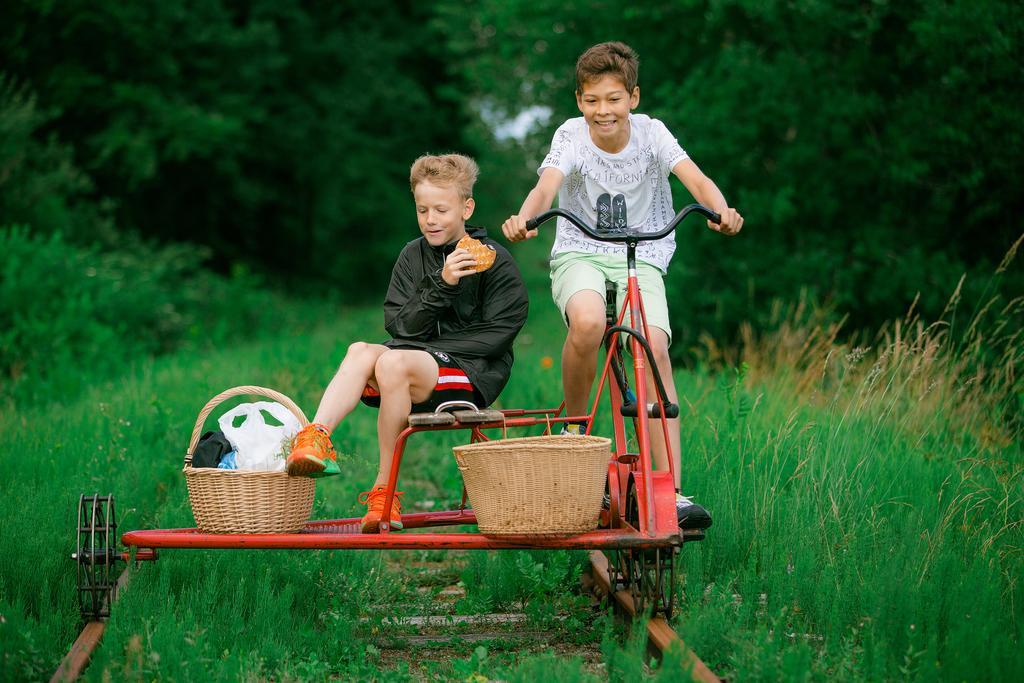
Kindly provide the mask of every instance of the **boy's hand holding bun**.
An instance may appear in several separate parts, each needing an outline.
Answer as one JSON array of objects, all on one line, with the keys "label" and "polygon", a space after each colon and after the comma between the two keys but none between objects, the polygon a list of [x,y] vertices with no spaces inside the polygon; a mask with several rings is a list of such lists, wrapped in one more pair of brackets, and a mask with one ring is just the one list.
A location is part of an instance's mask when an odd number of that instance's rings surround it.
[{"label": "boy's hand holding bun", "polygon": [[493,264],[496,257],[496,253],[493,247],[484,244],[480,241],[471,237],[467,233],[457,244],[457,248],[465,249],[473,256],[476,262],[475,272],[483,272],[490,268]]},{"label": "boy's hand holding bun", "polygon": [[442,272],[442,279],[448,284],[454,286],[465,276],[485,271],[492,266],[497,255],[493,248],[481,242],[466,235],[457,243],[456,248],[446,259]]}]

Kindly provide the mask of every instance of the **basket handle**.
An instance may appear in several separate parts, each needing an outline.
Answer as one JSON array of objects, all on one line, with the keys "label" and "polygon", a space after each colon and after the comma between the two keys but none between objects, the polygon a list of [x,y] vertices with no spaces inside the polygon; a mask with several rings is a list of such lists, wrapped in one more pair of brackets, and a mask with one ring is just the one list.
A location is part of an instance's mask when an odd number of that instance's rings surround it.
[{"label": "basket handle", "polygon": [[301,426],[304,427],[310,423],[300,408],[288,397],[272,389],[257,386],[245,385],[228,389],[215,396],[203,407],[198,416],[184,460],[184,467],[190,468],[194,451],[198,444],[202,428],[206,420],[215,407],[229,398],[241,395],[260,395],[274,400],[283,405],[296,416]]}]

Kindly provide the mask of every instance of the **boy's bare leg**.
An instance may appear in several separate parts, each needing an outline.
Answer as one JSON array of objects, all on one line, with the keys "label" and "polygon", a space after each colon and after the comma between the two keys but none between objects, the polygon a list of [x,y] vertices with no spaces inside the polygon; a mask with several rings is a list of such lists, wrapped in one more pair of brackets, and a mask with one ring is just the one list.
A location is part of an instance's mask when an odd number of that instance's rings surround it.
[{"label": "boy's bare leg", "polygon": [[389,350],[381,344],[369,344],[361,341],[351,344],[338,370],[325,391],[313,420],[314,423],[321,424],[333,431],[343,418],[349,414],[358,404],[364,388],[373,375],[375,366],[380,356]]},{"label": "boy's bare leg", "polygon": [[589,411],[590,392],[595,378],[598,356],[606,325],[604,297],[592,290],[581,290],[571,297],[565,307],[569,325],[562,355],[562,375],[567,415],[583,415]]},{"label": "boy's bare leg", "polygon": [[[661,328],[650,327],[650,340],[659,372],[665,386],[667,397],[670,402],[678,404],[678,399],[668,351],[668,336]],[[655,469],[665,471],[669,469],[663,430],[660,418],[656,418],[649,421],[652,453],[655,463]],[[676,490],[680,488],[681,475],[680,468],[681,457],[680,450],[680,424],[678,418],[667,420],[667,428],[672,455],[675,484]],[[647,402],[657,401],[657,391],[652,370],[647,364]]]},{"label": "boy's bare leg", "polygon": [[377,358],[374,374],[381,396],[381,402],[378,417],[379,466],[374,486],[386,484],[390,473],[395,445],[399,434],[408,425],[408,417],[412,404],[424,401],[430,396],[436,385],[439,371],[437,363],[428,352],[416,350],[388,350]]}]

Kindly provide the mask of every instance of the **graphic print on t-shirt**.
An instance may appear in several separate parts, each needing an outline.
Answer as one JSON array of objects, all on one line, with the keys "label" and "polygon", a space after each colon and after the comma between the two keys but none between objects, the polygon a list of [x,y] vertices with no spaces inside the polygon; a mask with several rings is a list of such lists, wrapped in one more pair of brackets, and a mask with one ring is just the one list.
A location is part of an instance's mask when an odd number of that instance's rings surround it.
[{"label": "graphic print on t-shirt", "polygon": [[611,199],[609,193],[603,193],[598,197],[596,205],[596,214],[597,216],[596,227],[598,231],[605,231],[610,229],[612,223],[611,212]]},{"label": "graphic print on t-shirt", "polygon": [[625,196],[622,194],[617,194],[614,198],[612,204],[612,225],[615,230],[624,230],[627,226],[627,212]]}]

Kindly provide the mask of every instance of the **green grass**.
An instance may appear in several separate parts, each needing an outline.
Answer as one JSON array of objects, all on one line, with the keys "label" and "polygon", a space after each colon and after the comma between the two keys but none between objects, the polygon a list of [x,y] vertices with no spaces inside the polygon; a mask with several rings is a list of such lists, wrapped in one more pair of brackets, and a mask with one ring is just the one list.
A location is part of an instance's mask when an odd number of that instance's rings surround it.
[{"label": "green grass", "polygon": [[[898,359],[884,344],[863,358],[849,349],[819,345],[796,360],[773,356],[781,337],[748,346],[749,370],[678,372],[677,385],[683,397],[684,486],[713,511],[715,523],[704,543],[687,545],[680,557],[678,629],[712,669],[735,680],[1011,680],[1024,669],[1021,576],[1024,541],[1021,519],[1023,459],[1018,434],[1001,432],[992,407],[992,375],[957,394],[965,379],[957,359],[934,354],[922,365],[925,344],[907,343]],[[143,564],[119,599],[87,678],[98,680],[398,679],[483,677],[506,680],[629,680],[677,676],[678,659],[651,670],[641,647],[573,590],[582,560],[580,553],[304,552],[168,550],[154,564]],[[350,310],[308,336],[250,341],[208,356],[176,355],[141,364],[119,379],[99,383],[85,395],[18,407],[0,416],[0,441],[3,445],[0,552],[0,680],[48,678],[77,633],[72,530],[79,493],[115,493],[122,529],[192,526],[180,464],[197,413],[209,397],[230,386],[249,383],[277,388],[311,413],[350,340],[382,336],[379,310]],[[386,616],[524,610],[533,625],[560,630],[561,648],[523,646],[513,639],[397,656],[384,646],[404,633],[383,623]],[[519,341],[514,377],[502,399],[505,406],[556,405],[560,396],[557,361],[563,332],[545,297],[535,294],[531,321]],[[359,410],[335,432],[335,444],[349,458],[343,476],[318,484],[315,517],[357,515],[356,494],[371,482],[376,460],[374,412]],[[456,500],[461,489],[447,439],[411,439],[402,481],[411,505],[432,500],[436,509]],[[465,594],[447,603],[439,598],[444,585],[456,583]],[[572,652],[600,651],[600,667]],[[543,368],[544,355],[557,359],[554,368]],[[436,580],[420,567],[439,566]]]},{"label": "green grass", "polygon": [[682,555],[686,574],[680,634],[718,671],[734,671],[738,680],[828,679],[875,680],[975,680],[982,671],[987,680],[1012,680],[1022,668],[1021,553],[1021,461],[1019,446],[983,453],[963,441],[931,444],[867,417],[847,418],[825,407],[799,406],[773,393],[779,389],[762,385],[760,407],[743,418],[712,427],[713,415],[728,415],[730,407],[720,393],[709,394],[694,417],[684,438],[694,462],[690,475],[714,506],[716,523],[706,542]]}]

